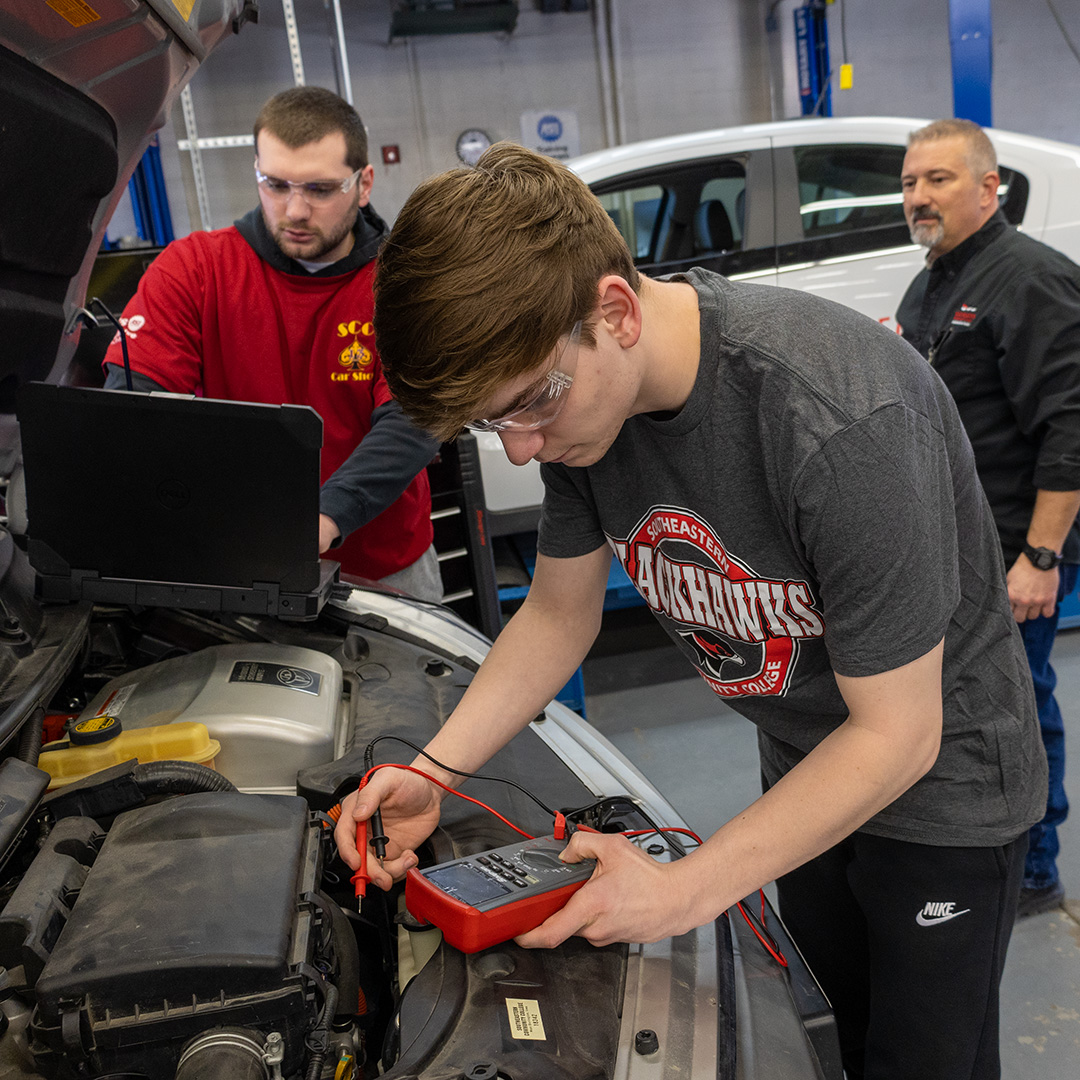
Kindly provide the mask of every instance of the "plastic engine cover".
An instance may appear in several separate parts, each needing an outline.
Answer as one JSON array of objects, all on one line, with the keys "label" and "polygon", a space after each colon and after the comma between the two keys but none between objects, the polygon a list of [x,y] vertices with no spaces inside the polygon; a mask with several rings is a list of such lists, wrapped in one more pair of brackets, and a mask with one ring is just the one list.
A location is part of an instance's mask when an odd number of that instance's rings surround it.
[{"label": "plastic engine cover", "polygon": [[171,1076],[180,1048],[189,1037],[212,1027],[233,1023],[279,1029],[294,1052],[301,1055],[313,992],[302,969],[311,963],[313,913],[302,895],[314,889],[318,872],[318,843],[305,802],[298,797],[213,793],[179,797],[119,815],[109,833],[36,985],[35,1051],[44,1070],[55,1075],[57,1061],[77,1062],[92,1054],[95,1066],[114,1069],[137,1064],[140,1075],[151,1065],[150,1075]]},{"label": "plastic engine cover", "polygon": [[134,671],[110,682],[98,693],[79,719],[108,714],[119,718],[125,730],[180,721],[202,722],[221,747],[214,767],[242,790],[292,793],[298,770],[334,761],[338,748],[342,671],[337,661],[318,651],[268,642],[213,647]]}]

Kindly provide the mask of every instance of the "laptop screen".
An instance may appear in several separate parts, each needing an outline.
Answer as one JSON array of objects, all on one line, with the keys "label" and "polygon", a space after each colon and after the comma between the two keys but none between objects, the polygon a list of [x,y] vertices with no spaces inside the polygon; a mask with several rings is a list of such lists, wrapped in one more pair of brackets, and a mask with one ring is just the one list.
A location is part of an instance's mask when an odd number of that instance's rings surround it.
[{"label": "laptop screen", "polygon": [[[124,601],[133,592],[104,586],[106,582],[172,583],[196,592],[202,587],[233,594],[221,610],[262,610],[260,599],[241,596],[244,592],[310,593],[323,587],[327,567],[318,557],[319,462],[322,438],[322,420],[311,407],[232,402],[157,393],[135,393],[30,383],[21,388],[18,407],[26,484],[28,552],[33,566],[47,583],[42,595],[53,599],[64,578],[74,583],[65,598]],[[197,604],[177,603],[169,606],[216,606],[212,596]],[[142,591],[143,603],[148,596],[170,596],[168,590]]]}]

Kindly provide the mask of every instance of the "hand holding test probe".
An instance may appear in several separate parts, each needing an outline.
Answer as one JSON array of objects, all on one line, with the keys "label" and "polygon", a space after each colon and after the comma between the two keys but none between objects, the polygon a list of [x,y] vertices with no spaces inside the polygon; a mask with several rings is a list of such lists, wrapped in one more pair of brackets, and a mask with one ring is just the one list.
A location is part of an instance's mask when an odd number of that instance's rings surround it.
[{"label": "hand holding test probe", "polygon": [[[440,820],[441,792],[421,776],[402,770],[388,768],[376,771],[362,789],[353,792],[342,801],[342,812],[335,830],[335,840],[342,858],[352,871],[358,871],[364,859],[368,880],[376,887],[387,890],[419,861],[413,851],[431,834]],[[382,859],[367,840],[381,835],[386,837]],[[365,833],[357,843],[361,825]]]}]

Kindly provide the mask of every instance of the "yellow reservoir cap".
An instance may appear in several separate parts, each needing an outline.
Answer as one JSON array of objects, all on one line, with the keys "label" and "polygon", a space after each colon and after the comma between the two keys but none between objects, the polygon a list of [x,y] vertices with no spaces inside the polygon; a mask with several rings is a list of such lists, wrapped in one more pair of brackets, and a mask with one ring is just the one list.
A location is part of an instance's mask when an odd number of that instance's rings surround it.
[{"label": "yellow reservoir cap", "polygon": [[122,762],[136,759],[141,763],[162,760],[181,760],[211,767],[220,749],[220,743],[210,738],[207,726],[196,722],[177,722],[168,724],[123,731],[109,741],[92,745],[74,746],[65,740],[45,745],[39,757],[38,767],[51,775],[50,789],[60,787]]}]

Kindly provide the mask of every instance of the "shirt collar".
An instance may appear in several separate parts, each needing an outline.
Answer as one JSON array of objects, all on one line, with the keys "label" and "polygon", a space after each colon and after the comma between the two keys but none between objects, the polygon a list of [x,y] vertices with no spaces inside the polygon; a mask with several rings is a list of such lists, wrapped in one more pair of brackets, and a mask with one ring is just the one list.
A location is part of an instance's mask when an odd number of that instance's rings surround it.
[{"label": "shirt collar", "polygon": [[1009,224],[1002,211],[998,209],[982,227],[951,250],[933,261],[929,268],[932,273],[941,272],[952,278],[976,255],[992,243],[1008,228]]}]

